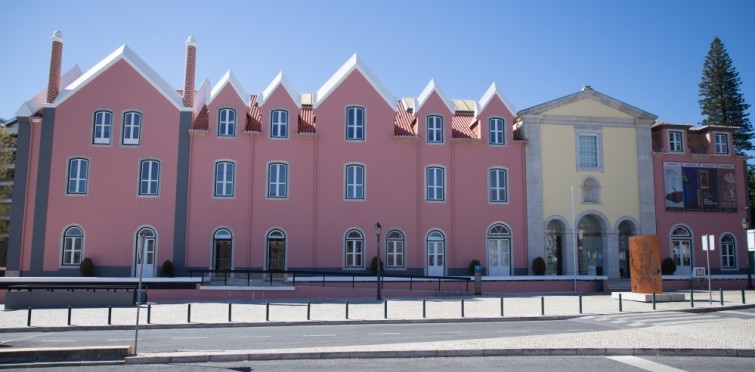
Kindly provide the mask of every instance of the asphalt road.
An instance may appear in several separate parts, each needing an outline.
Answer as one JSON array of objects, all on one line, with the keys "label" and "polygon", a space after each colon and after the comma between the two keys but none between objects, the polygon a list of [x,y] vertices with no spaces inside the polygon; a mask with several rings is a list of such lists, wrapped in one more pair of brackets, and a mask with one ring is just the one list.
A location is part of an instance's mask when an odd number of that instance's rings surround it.
[{"label": "asphalt road", "polygon": [[[265,371],[270,372],[303,370],[316,372],[347,371],[395,371],[420,372],[425,371],[438,372],[467,370],[472,371],[545,371],[574,372],[594,371],[633,372],[648,370],[670,372],[678,370],[689,371],[751,371],[755,366],[755,360],[748,358],[687,357],[590,357],[572,356],[568,357],[532,356],[528,357],[485,357],[374,359],[287,360],[267,361],[254,361],[222,363],[168,364],[97,366],[78,366],[45,368],[45,371],[74,371],[90,372],[101,371],[106,368],[110,372],[127,371],[163,371],[167,372],[222,371]],[[38,367],[18,370],[40,371]]]},{"label": "asphalt road", "polygon": [[[333,346],[367,345],[466,340],[531,335],[542,335],[597,331],[601,330],[712,322],[735,318],[742,319],[755,317],[755,309],[706,313],[661,312],[657,313],[626,313],[601,316],[589,316],[567,320],[433,323],[322,325],[235,327],[229,328],[204,328],[139,330],[139,353],[145,353],[203,350],[202,351],[251,349],[259,350]],[[73,347],[103,345],[129,345],[134,343],[134,330],[89,330],[83,331],[0,333],[0,346],[17,348],[32,347]]]}]

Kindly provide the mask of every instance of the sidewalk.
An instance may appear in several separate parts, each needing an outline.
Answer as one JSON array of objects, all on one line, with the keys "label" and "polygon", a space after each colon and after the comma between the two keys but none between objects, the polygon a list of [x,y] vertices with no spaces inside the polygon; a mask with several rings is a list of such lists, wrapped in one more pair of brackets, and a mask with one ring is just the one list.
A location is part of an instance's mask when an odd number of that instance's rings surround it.
[{"label": "sidewalk", "polygon": [[[269,300],[235,301],[230,304],[232,322],[228,322],[229,306],[228,302],[152,303],[140,309],[140,328],[272,326],[282,326],[296,324],[329,324],[377,322],[432,322],[549,320],[601,315],[619,314],[619,301],[608,295],[583,295],[581,314],[579,295],[513,295],[504,297],[501,317],[501,297],[480,296],[417,298],[389,298],[384,303],[373,299],[327,299],[305,300]],[[334,358],[514,355],[690,355],[755,357],[755,317],[751,318],[658,327],[546,335],[503,337],[488,339],[343,347],[327,347],[292,349],[243,350],[141,354],[126,359],[128,363],[152,363],[286,359]],[[28,310],[3,310],[0,319],[0,332],[85,330],[90,329],[134,329],[136,308],[113,308],[108,326],[108,309],[71,309],[71,326],[67,326],[68,309],[41,309],[32,311],[31,327],[26,327]],[[660,302],[653,304],[623,300],[621,305],[623,313],[649,314],[670,311],[702,312],[755,308],[755,291],[747,291],[744,305],[741,291],[724,291],[724,306],[720,301],[720,292],[712,292],[713,303],[709,303],[708,291],[696,291],[694,307],[688,302]]]}]

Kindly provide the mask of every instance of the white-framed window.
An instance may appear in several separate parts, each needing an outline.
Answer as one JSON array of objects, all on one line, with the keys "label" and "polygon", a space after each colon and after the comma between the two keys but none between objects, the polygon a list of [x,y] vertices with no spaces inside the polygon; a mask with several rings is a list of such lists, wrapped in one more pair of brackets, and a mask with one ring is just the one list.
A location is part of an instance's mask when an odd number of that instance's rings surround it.
[{"label": "white-framed window", "polygon": [[349,230],[345,237],[345,268],[362,268],[364,265],[364,238],[362,233],[357,230]]},{"label": "white-framed window", "polygon": [[405,242],[403,233],[397,230],[391,230],[386,237],[386,268],[404,268]]},{"label": "white-framed window", "polygon": [[235,164],[233,162],[225,161],[217,161],[215,167],[215,179],[214,196],[223,197],[234,197]]},{"label": "white-framed window", "polygon": [[110,144],[111,139],[112,121],[113,112],[105,111],[98,111],[94,113],[93,134],[93,144]]},{"label": "white-framed window", "polygon": [[219,110],[218,130],[218,136],[229,137],[235,136],[236,128],[236,110],[228,108],[224,108]]},{"label": "white-framed window", "polygon": [[346,140],[365,140],[365,112],[364,108],[360,107],[353,106],[351,107],[347,107],[346,112]]},{"label": "white-framed window", "polygon": [[682,131],[674,130],[669,130],[668,133],[668,140],[669,152],[684,152],[683,133]]},{"label": "white-framed window", "polygon": [[721,248],[721,267],[724,269],[733,269],[737,268],[736,251],[736,244],[733,236],[729,234],[724,234],[721,238],[720,244]]},{"label": "white-framed window", "polygon": [[76,265],[80,264],[83,256],[84,248],[84,234],[82,228],[75,226],[73,226],[66,229],[63,235],[61,265],[65,266]]},{"label": "white-framed window", "polygon": [[440,116],[434,115],[432,116],[428,116],[426,120],[427,136],[427,143],[444,143],[443,128],[443,118]]},{"label": "white-framed window", "polygon": [[139,195],[158,195],[159,189],[160,161],[155,160],[142,160],[140,166]]},{"label": "white-framed window", "polygon": [[288,138],[289,117],[288,112],[284,110],[274,110],[271,114],[271,123],[270,134],[271,138]]},{"label": "white-framed window", "polygon": [[489,170],[489,202],[508,202],[508,183],[507,170],[502,168],[493,168]]},{"label": "white-framed window", "polygon": [[715,150],[715,154],[729,154],[728,135],[723,133],[714,133]]},{"label": "white-framed window", "polygon": [[582,186],[582,203],[601,203],[601,186],[599,182],[596,178],[592,177],[586,177],[583,182]]},{"label": "white-framed window", "polygon": [[671,235],[671,257],[678,268],[675,274],[686,274],[691,273],[692,261],[694,251],[692,248],[692,235],[689,229],[680,225],[678,225],[673,228]]},{"label": "white-framed window", "polygon": [[122,143],[125,145],[139,145],[140,141],[142,118],[142,114],[137,112],[127,112],[124,114],[123,125],[123,134]]},{"label": "white-framed window", "polygon": [[489,118],[489,144],[494,145],[505,145],[505,139],[504,120],[501,118]]},{"label": "white-framed window", "polygon": [[582,170],[585,169],[597,169],[602,167],[600,159],[600,136],[596,133],[583,133],[578,134],[577,143],[578,169]]},{"label": "white-framed window", "polygon": [[434,166],[426,167],[426,201],[445,201],[445,168]]},{"label": "white-framed window", "polygon": [[88,173],[89,175],[88,166],[89,162],[87,159],[79,158],[74,158],[69,160],[68,172],[67,193],[70,194],[86,194],[88,189]]},{"label": "white-framed window", "polygon": [[365,185],[365,170],[364,166],[355,164],[346,165],[345,190],[345,199],[364,199],[365,195],[364,191]]},{"label": "white-framed window", "polygon": [[283,163],[270,163],[268,166],[268,192],[267,194],[268,198],[287,198],[288,178],[287,164]]}]

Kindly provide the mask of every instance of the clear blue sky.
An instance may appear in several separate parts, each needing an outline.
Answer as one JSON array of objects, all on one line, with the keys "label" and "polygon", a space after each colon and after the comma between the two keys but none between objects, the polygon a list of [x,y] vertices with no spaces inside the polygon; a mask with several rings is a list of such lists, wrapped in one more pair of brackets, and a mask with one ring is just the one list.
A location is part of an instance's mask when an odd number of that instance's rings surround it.
[{"label": "clear blue sky", "polygon": [[449,98],[479,99],[493,80],[518,111],[577,91],[587,83],[597,90],[656,115],[663,121],[695,124],[701,120],[697,96],[704,58],[715,35],[722,39],[740,75],[745,100],[755,106],[755,1],[743,0],[709,1],[679,0],[575,1],[417,1],[405,0],[357,1],[194,1],[188,0],[72,1],[0,0],[0,12],[3,22],[0,31],[0,118],[12,118],[21,103],[46,87],[52,31],[60,30],[65,38],[63,72],[77,64],[86,71],[125,42],[175,88],[183,88],[184,40],[192,34],[198,42],[197,85],[207,76],[213,84],[230,68],[249,93],[259,92],[283,69],[296,91],[313,93],[356,51],[396,97],[417,96],[433,77]]}]

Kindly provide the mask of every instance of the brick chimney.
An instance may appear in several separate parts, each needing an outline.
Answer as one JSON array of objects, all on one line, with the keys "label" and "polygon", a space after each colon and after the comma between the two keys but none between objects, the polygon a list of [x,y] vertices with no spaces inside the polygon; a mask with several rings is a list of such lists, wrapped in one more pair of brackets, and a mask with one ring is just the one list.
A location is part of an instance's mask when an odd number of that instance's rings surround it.
[{"label": "brick chimney", "polygon": [[197,44],[193,36],[189,36],[185,43],[186,47],[185,79],[183,94],[183,103],[185,107],[193,107],[194,103],[194,96],[195,90],[194,86],[195,82],[196,56],[196,50]]},{"label": "brick chimney", "polygon": [[52,45],[48,85],[46,103],[52,103],[59,93],[60,89],[61,68],[62,62],[62,57],[63,39],[61,31],[56,31],[51,35]]}]

